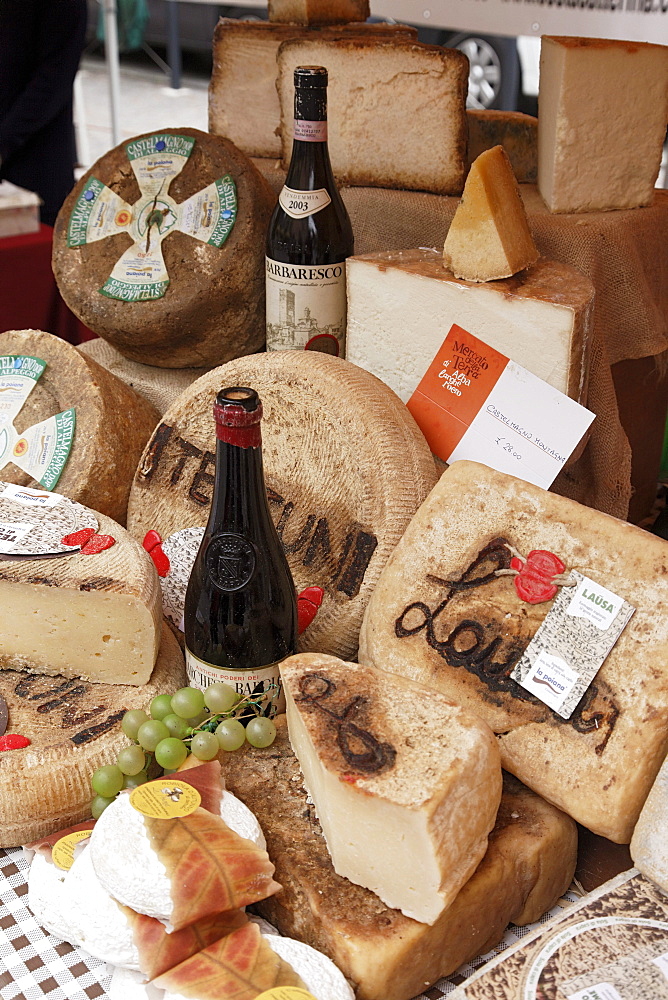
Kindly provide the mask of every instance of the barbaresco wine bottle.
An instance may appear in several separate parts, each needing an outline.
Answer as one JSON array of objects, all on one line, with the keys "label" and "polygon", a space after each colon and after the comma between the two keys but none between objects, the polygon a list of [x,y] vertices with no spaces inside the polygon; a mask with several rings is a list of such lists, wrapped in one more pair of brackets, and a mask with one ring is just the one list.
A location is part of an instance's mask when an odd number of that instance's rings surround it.
[{"label": "barbaresco wine bottle", "polygon": [[296,593],[290,569],[269,510],[263,471],[261,437],[262,404],[255,389],[234,386],[218,392],[214,406],[217,439],[215,484],[208,523],[188,582],[184,613],[186,665],[189,684],[202,690],[215,681],[227,682],[241,694],[262,697],[262,714],[272,716],[285,709],[277,664],[296,650],[297,620]]},{"label": "barbaresco wine bottle", "polygon": [[327,70],[323,67],[306,66],[295,69],[294,141],[288,174],[269,225],[266,248],[266,334],[268,350],[293,349],[315,350],[343,357],[345,352],[346,314],[345,259],[353,254],[353,234],[349,216],[334,181],[327,144]]}]

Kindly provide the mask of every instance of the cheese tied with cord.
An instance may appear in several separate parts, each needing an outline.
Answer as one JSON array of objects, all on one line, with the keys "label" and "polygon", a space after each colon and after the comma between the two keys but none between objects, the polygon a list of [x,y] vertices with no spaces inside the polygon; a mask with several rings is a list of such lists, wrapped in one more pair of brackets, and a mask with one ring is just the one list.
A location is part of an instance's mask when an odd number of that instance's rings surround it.
[{"label": "cheese tied with cord", "polygon": [[488,833],[493,828],[501,794],[500,758],[492,733],[479,719],[433,691],[379,671],[318,654],[303,654],[287,658],[280,667],[286,698],[290,742],[300,763],[337,874],[374,891],[385,904],[418,921],[432,925],[453,899],[486,853]]},{"label": "cheese tied with cord", "polygon": [[615,39],[543,36],[541,40],[538,143],[538,188],[550,212],[590,212],[632,208],[651,204],[660,167],[668,117],[668,46]]},{"label": "cheese tied with cord", "polygon": [[[71,448],[56,484],[44,484],[47,489],[57,488],[59,492],[124,524],[127,502],[133,473],[142,450],[159,419],[158,410],[122,380],[60,338],[36,329],[0,332],[0,356],[36,358],[47,364],[13,421],[14,429],[23,436],[28,429],[67,410],[73,410],[75,425]],[[35,479],[11,461],[0,472],[1,479],[23,486],[37,486]]]},{"label": "cheese tied with cord", "polygon": [[504,791],[486,856],[454,900],[433,925],[418,922],[383,904],[376,894],[335,873],[322,832],[307,795],[297,761],[289,743],[285,716],[277,718],[277,736],[270,753],[246,745],[240,751],[220,756],[226,787],[244,799],[257,815],[267,836],[268,848],[284,891],[258,904],[256,909],[283,934],[298,938],[328,955],[353,985],[358,1000],[409,1000],[477,955],[488,951],[501,939],[509,922],[521,925],[537,920],[567,889],[574,873],[577,849],[577,830],[573,821],[508,775],[504,775]]},{"label": "cheese tied with cord", "polygon": [[500,144],[479,155],[472,165],[466,180],[462,199],[457,208],[446,237],[443,253],[444,264],[456,277],[478,282],[510,277],[538,261],[539,254],[530,232],[526,214],[509,158]]},{"label": "cheese tied with cord", "polygon": [[346,359],[380,377],[407,403],[435,357],[454,323],[577,401],[585,403],[593,316],[594,286],[590,280],[571,266],[542,258],[517,276],[493,282],[473,283],[456,278],[443,267],[441,254],[433,249],[378,252],[352,257],[347,260],[348,319]]},{"label": "cheese tied with cord", "polygon": [[[359,661],[431,686],[484,719],[497,734],[504,768],[594,832],[618,843],[628,843],[641,809],[668,748],[668,621],[663,610],[668,606],[667,542],[640,529],[477,463],[461,461],[450,465],[403,535],[369,602],[360,636]],[[542,626],[539,650],[545,672],[536,693],[576,684],[585,677],[583,692],[569,718],[562,718],[512,676]],[[624,600],[635,610],[590,682],[586,670],[605,640],[611,617],[581,623],[582,607],[619,613]],[[588,580],[582,591],[573,581],[575,571]],[[558,646],[565,634],[572,636],[566,648]],[[541,571],[549,560],[553,569]]]},{"label": "cheese tied with cord", "polygon": [[151,676],[158,652],[162,625],[161,593],[158,577],[152,561],[140,544],[118,524],[95,512],[99,526],[98,533],[113,538],[114,545],[90,556],[77,550],[57,558],[28,558],[0,561],[0,603],[3,615],[3,626],[0,632],[0,667],[114,684],[145,685]]},{"label": "cheese tied with cord", "polygon": [[[4,668],[0,672],[0,693],[6,701],[15,731],[28,734],[32,743],[26,751],[3,754],[0,772],[0,847],[10,847],[31,842],[89,818],[91,798],[90,777],[96,769],[115,760],[118,752],[129,743],[120,726],[126,710],[147,708],[154,696],[173,693],[186,683],[184,660],[178,644],[167,625],[163,623],[158,657],[149,681],[143,686],[86,681]],[[61,634],[61,642],[70,652],[75,642],[85,642],[85,631],[72,625],[77,619],[69,618],[69,634]],[[98,659],[92,654],[90,671],[95,672]],[[65,560],[51,559],[50,566]]]},{"label": "cheese tied with cord", "polygon": [[314,37],[324,33],[346,37],[373,37],[379,40],[394,35],[417,41],[417,28],[399,24],[358,22],[327,27],[306,26],[267,21],[250,21],[234,18],[219,18],[214,32],[213,45],[213,64],[209,93],[209,129],[213,134],[225,136],[251,157],[281,157],[281,145],[279,132],[281,110],[276,87],[278,50],[282,42],[292,39]]},{"label": "cheese tied with cord", "polygon": [[207,367],[261,349],[264,339],[264,236],[275,199],[270,188],[248,158],[227,139],[194,129],[182,128],[138,136],[110,150],[81,178],[62,206],[54,230],[52,266],[60,292],[70,308],[89,327],[131,360],[164,368]]},{"label": "cheese tied with cord", "polygon": [[206,525],[214,481],[216,440],[212,409],[216,393],[224,385],[252,386],[263,401],[263,457],[270,509],[283,544],[298,593],[308,586],[321,586],[326,593],[316,618],[299,639],[301,648],[316,648],[336,655],[354,656],[363,612],[381,569],[415,511],[438,478],[428,445],[408,410],[384,384],[344,360],[313,352],[281,351],[237,359],[201,377],[183,392],[165,413],[141,459],[132,488],[129,515],[130,530],[139,541],[153,528],[165,541],[174,533]]}]

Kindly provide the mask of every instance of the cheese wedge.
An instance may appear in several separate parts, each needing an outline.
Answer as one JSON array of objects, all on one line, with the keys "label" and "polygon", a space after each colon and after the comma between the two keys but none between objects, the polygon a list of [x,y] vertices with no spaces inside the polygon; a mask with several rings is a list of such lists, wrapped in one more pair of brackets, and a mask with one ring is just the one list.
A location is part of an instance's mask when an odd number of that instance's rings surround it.
[{"label": "cheese wedge", "polygon": [[668,117],[668,46],[606,39],[543,36],[541,43],[538,142],[538,188],[551,212],[588,212],[631,208],[650,204],[654,195],[654,186],[659,170]]},{"label": "cheese wedge", "polygon": [[277,718],[277,736],[270,753],[246,745],[240,752],[220,754],[226,787],[243,798],[261,821],[283,890],[254,907],[284,934],[296,937],[330,956],[352,984],[358,1000],[409,1000],[474,956],[487,952],[501,940],[508,922],[523,925],[537,920],[569,886],[575,868],[578,836],[574,822],[509,776],[504,774],[504,791],[486,856],[452,903],[432,926],[417,922],[384,905],[375,894],[335,874],[319,824],[302,783],[298,763],[289,746],[285,716]]},{"label": "cheese wedge", "polygon": [[538,261],[539,254],[530,232],[518,185],[507,154],[500,144],[479,155],[472,165],[465,184],[463,196],[453,218],[445,241],[443,254],[444,264],[456,277],[474,281],[486,281],[509,277]]},{"label": "cheese wedge", "polygon": [[635,866],[668,893],[668,758],[661,767],[642,810],[631,841],[630,850]]},{"label": "cheese wedge", "polygon": [[468,137],[468,160],[470,164],[485,150],[497,145],[502,145],[509,157],[514,174],[519,183],[535,184],[537,177],[537,118],[520,112],[486,109],[467,109]]},{"label": "cheese wedge", "polygon": [[419,921],[432,924],[471,875],[487,849],[487,837],[494,824],[501,794],[501,774],[498,751],[490,730],[476,718],[437,693],[374,670],[320,654],[303,654],[287,659],[280,668],[285,687],[289,736],[319,817],[336,873],[374,891],[386,904]]},{"label": "cheese wedge", "polygon": [[366,21],[370,14],[369,5],[369,0],[268,0],[268,13],[270,22],[284,22],[305,25],[311,25],[334,24],[353,21],[358,22]]},{"label": "cheese wedge", "polygon": [[80,552],[59,557],[0,561],[0,607],[2,611],[2,627],[0,631],[0,667],[71,678],[76,677],[111,684],[143,685],[149,680],[157,657],[162,625],[161,589],[154,565],[142,546],[110,518],[97,514],[99,533],[113,536],[116,544],[96,555],[85,555]]}]

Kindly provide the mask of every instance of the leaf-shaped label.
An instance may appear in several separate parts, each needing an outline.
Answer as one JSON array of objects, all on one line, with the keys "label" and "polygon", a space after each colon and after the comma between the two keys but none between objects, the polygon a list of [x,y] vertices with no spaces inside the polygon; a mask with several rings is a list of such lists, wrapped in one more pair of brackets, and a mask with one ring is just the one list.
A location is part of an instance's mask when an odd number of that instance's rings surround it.
[{"label": "leaf-shaped label", "polygon": [[203,763],[199,761],[194,755],[190,755],[178,771],[178,778],[196,788],[201,795],[201,807],[219,816],[224,785],[222,777],[220,762],[216,759]]},{"label": "leaf-shaped label", "polygon": [[230,910],[199,921],[178,931],[167,933],[164,924],[159,920],[137,913],[128,907],[118,904],[123,911],[132,930],[133,938],[139,954],[139,965],[141,970],[149,980],[153,979],[201,951],[210,945],[248,923],[248,919],[242,910]]},{"label": "leaf-shaped label", "polygon": [[256,924],[248,923],[155,980],[155,985],[186,997],[204,1000],[253,1000],[260,994],[277,986],[292,986],[304,989],[305,985],[295,971],[274,952],[262,936]]},{"label": "leaf-shaped label", "polygon": [[170,878],[173,908],[169,923],[177,930],[209,915],[246,906],[274,894],[281,887],[272,878],[274,867],[265,851],[233,832],[221,818],[199,807],[189,815],[173,819],[158,819],[144,816],[145,826],[153,848]]}]

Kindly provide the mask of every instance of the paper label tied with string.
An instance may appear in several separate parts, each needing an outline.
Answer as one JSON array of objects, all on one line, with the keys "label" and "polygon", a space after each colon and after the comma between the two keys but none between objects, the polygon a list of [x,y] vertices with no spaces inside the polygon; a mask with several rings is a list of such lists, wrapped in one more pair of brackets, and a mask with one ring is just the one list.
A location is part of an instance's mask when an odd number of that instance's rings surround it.
[{"label": "paper label tied with string", "polygon": [[511,673],[511,677],[565,719],[569,719],[604,661],[636,609],[606,588],[575,570],[570,570],[571,586],[561,586],[552,606],[517,665]]},{"label": "paper label tied with string", "polygon": [[126,147],[127,156],[141,192],[139,199],[131,206],[94,176],[90,177],[76,203],[69,220],[67,242],[69,247],[76,247],[126,232],[134,242],[121,256],[100,291],[104,296],[125,301],[139,301],[157,299],[165,295],[170,280],[162,253],[162,242],[170,232],[179,231],[197,240],[218,247],[223,245],[233,228],[237,213],[237,195],[235,183],[228,173],[179,204],[168,193],[169,186],[188,161],[196,142],[192,137],[163,133],[130,142]]}]

